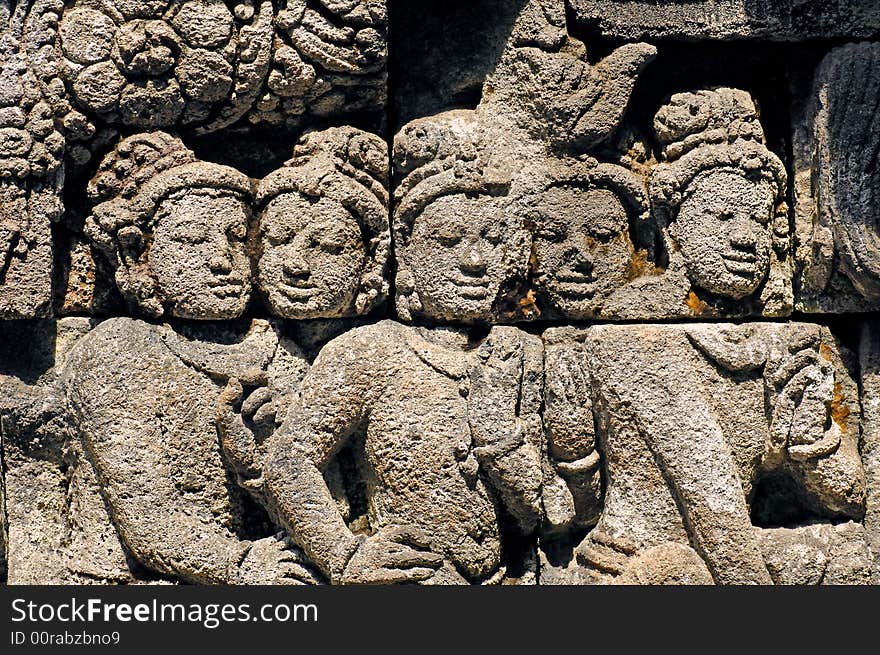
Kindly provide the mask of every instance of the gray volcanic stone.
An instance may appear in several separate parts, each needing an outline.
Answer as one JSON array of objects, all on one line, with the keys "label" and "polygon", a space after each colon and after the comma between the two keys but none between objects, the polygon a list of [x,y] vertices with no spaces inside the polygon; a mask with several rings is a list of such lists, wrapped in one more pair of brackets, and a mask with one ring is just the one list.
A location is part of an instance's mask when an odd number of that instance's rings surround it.
[{"label": "gray volcanic stone", "polygon": [[874,0],[851,0],[844,2],[821,0],[568,0],[578,24],[597,30],[608,37],[633,40],[641,39],[714,40],[764,39],[778,41],[795,41],[814,38],[864,38],[880,34],[880,9]]},{"label": "gray volcanic stone", "polygon": [[197,133],[215,132],[243,119],[249,123],[302,128],[312,121],[354,112],[380,112],[387,99],[387,10],[384,0],[329,1],[325,0],[244,0],[235,3],[222,0],[199,0],[107,3],[94,0],[65,3],[55,50],[63,78],[74,101],[85,114],[108,123],[141,129],[180,128]]},{"label": "gray volcanic stone", "polygon": [[873,570],[873,584],[880,584],[880,324],[875,318],[863,324],[860,352],[862,403],[863,420],[862,425],[862,443],[861,448],[867,476],[867,511],[865,517],[865,526],[868,532],[869,544],[874,555]]},{"label": "gray volcanic stone", "polygon": [[[592,272],[549,270],[549,274],[574,275],[589,289],[577,289],[576,298],[590,298],[619,284],[636,253],[622,233],[627,231],[629,218],[645,218],[648,198],[640,180],[624,167],[581,155],[609,138],[620,125],[637,77],[656,54],[654,46],[633,43],[619,48],[598,63],[590,63],[585,45],[567,34],[563,1],[525,2],[497,62],[484,84],[482,100],[476,110],[455,110],[410,122],[394,138],[394,163],[396,175],[394,229],[398,267],[396,309],[402,321],[423,319],[472,323],[503,320],[532,320],[547,312],[578,319],[596,315],[598,303],[573,301],[571,308],[542,307],[536,303],[536,289],[532,279],[540,276],[531,242],[549,220],[557,219],[573,232],[574,248],[588,248],[592,241],[591,230],[602,231],[601,244],[596,245],[596,259],[606,257],[609,270],[597,272],[611,278],[593,283]],[[562,253],[551,253],[548,267],[559,267]],[[579,206],[590,210],[586,217],[579,214]]]},{"label": "gray volcanic stone", "polygon": [[880,309],[880,154],[880,44],[866,42],[834,48],[817,68],[810,95],[795,107],[794,151],[797,242],[797,256],[800,267],[798,309],[809,312],[871,311]]},{"label": "gray volcanic stone", "polygon": [[11,584],[811,584],[880,584],[880,52],[878,3],[807,0],[455,0],[434,4],[387,0],[0,0],[0,581]]},{"label": "gray volcanic stone", "polygon": [[161,131],[133,135],[121,141],[103,160],[87,191],[93,206],[85,222],[85,235],[134,314],[202,320],[233,319],[246,313],[255,291],[270,314],[293,319],[337,318],[367,314],[385,300],[388,290],[387,273],[390,244],[388,208],[388,161],[386,145],[379,137],[348,126],[307,133],[293,149],[293,158],[258,182],[230,167],[198,160],[179,138]]},{"label": "gray volcanic stone", "polygon": [[[225,467],[217,436],[216,414],[221,392],[229,379],[267,386],[282,407],[285,398],[297,395],[298,384],[308,366],[294,344],[281,338],[271,324],[256,320],[244,335],[229,328],[191,328],[182,334],[165,325],[154,325],[131,319],[109,319],[76,344],[63,367],[62,378],[70,408],[71,432],[94,469],[111,518],[125,549],[140,565],[155,573],[188,582],[237,584],[314,582],[314,578],[296,551],[288,549],[283,536],[273,536],[271,528],[254,526],[256,506],[245,487],[236,484],[234,474]],[[274,420],[270,407],[254,398],[249,416],[259,423]]]},{"label": "gray volcanic stone", "polygon": [[54,38],[55,2],[20,3],[12,8],[5,2],[0,4],[0,319],[38,318],[51,315],[53,255],[51,224],[59,219],[63,211],[61,196],[64,180],[63,157],[66,139],[57,128],[56,119],[60,117],[59,105],[63,102],[57,86],[49,84],[54,76],[45,69],[43,56],[34,56],[34,51]]},{"label": "gray volcanic stone", "polygon": [[[302,394],[288,411],[284,424],[270,437],[264,469],[266,494],[289,533],[330,581],[337,584],[418,582],[425,584],[500,583],[513,563],[502,560],[504,513],[510,513],[513,534],[530,534],[543,518],[542,483],[549,471],[544,460],[540,417],[542,349],[540,339],[510,327],[494,327],[484,339],[473,341],[466,332],[440,328],[432,330],[385,321],[344,334],[325,346],[302,382]],[[325,476],[333,453],[356,442],[355,468],[366,481],[363,516],[356,516],[338,503]]]}]

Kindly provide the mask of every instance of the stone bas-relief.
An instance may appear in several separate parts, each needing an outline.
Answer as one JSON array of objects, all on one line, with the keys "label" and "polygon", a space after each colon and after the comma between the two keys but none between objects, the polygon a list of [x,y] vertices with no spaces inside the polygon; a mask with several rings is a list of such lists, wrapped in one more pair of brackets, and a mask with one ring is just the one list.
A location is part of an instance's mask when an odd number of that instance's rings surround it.
[{"label": "stone bas-relief", "polygon": [[[636,252],[623,234],[629,222],[646,217],[648,204],[644,186],[622,166],[586,157],[589,150],[609,138],[619,126],[637,78],[657,50],[648,44],[626,44],[596,64],[588,62],[586,45],[567,34],[563,2],[526,2],[494,69],[484,84],[482,100],[476,110],[456,110],[416,120],[404,126],[394,139],[394,160],[396,176],[394,229],[397,250],[397,313],[405,321],[422,319],[465,322],[530,320],[560,312],[559,307],[537,305],[535,300],[559,300],[576,319],[597,315],[595,296],[606,292],[625,277],[618,269],[631,269]],[[443,266],[434,271],[422,265],[429,251],[444,252]],[[556,245],[531,245],[536,236],[564,242]],[[592,260],[598,261],[596,274],[606,271],[610,279],[595,279]],[[566,284],[575,286],[570,295],[560,291]],[[600,241],[592,253],[584,242]]]},{"label": "stone bas-relief", "polygon": [[799,244],[797,253],[800,267],[798,308],[806,312],[865,312],[880,309],[880,212],[877,201],[880,196],[880,120],[877,109],[880,98],[880,44],[866,42],[834,48],[822,61],[816,70],[811,93],[797,105],[794,132],[796,222]]},{"label": "stone bas-relief", "polygon": [[63,159],[65,140],[56,123],[62,98],[47,71],[45,57],[35,54],[52,36],[52,3],[12,3],[0,1],[0,319],[15,319],[43,317],[51,314],[53,258],[51,224],[61,218],[63,210],[61,197],[64,180]]},{"label": "stone bas-relief", "polygon": [[624,584],[865,584],[871,582],[875,525],[866,516],[875,474],[861,458],[858,385],[853,378],[854,356],[841,348],[827,328],[803,323],[738,325],[604,326],[580,330],[554,328],[547,335],[545,426],[549,429],[551,451],[561,463],[580,462],[578,479],[586,500],[596,499],[597,468],[601,467],[605,493],[600,508],[586,502],[582,517],[594,516],[585,538],[573,541],[567,560],[550,541],[541,578],[546,583]]},{"label": "stone bas-relief", "polygon": [[[665,23],[635,1],[521,0],[473,4],[469,11],[492,15],[493,29],[454,42],[484,41],[449,67],[415,42],[436,30],[393,30],[385,0],[44,0],[0,3],[0,573],[9,584],[866,584],[880,581],[877,303],[877,43],[843,43],[868,36],[873,14],[856,3],[834,8],[837,40],[799,45],[777,63],[792,85],[790,107],[767,106],[775,94],[736,71],[666,73],[685,49],[666,39],[807,39],[834,15],[789,11],[789,3],[721,5],[706,21],[678,31],[677,16],[701,16],[703,2],[664,2]],[[442,69],[429,95],[400,99],[427,64]],[[397,62],[391,103],[386,97],[388,48],[422,62]],[[453,70],[479,53],[481,72]],[[693,45],[700,55],[741,46]],[[442,23],[446,8],[430,8],[426,20]],[[597,23],[611,40],[593,39]]]},{"label": "stone bas-relief", "polygon": [[[395,138],[396,207],[394,220],[398,262],[397,308],[400,319],[525,321],[539,319],[652,320],[691,317],[787,316],[793,308],[786,172],[781,159],[768,149],[755,102],[746,91],[722,87],[672,95],[659,109],[652,123],[656,162],[636,159],[631,152],[610,155],[636,80],[656,54],[649,44],[625,45],[591,66],[584,45],[567,34],[559,4],[529,2],[515,25],[507,47],[485,85],[481,104],[473,111],[455,110],[407,124]],[[448,252],[447,284],[467,289],[471,306],[445,307],[444,303],[453,293],[419,266],[429,248]],[[533,101],[532,87],[553,101]],[[463,216],[477,218],[461,226]]]},{"label": "stone bas-relief", "polygon": [[[217,435],[216,408],[227,379],[236,378],[248,384],[262,383],[275,394],[277,403],[295,392],[307,365],[294,343],[284,340],[271,325],[257,320],[243,335],[229,328],[195,330],[195,334],[124,318],[107,320],[78,343],[69,356],[62,373],[74,431],[95,471],[109,512],[126,551],[142,566],[153,572],[184,581],[208,584],[306,583],[315,579],[301,555],[289,547],[285,538],[260,525],[258,507],[225,466]],[[260,419],[271,421],[264,407]]]},{"label": "stone bas-relief", "polygon": [[[481,340],[458,330],[424,329],[384,321],[369,327],[356,329],[332,341],[322,351],[302,382],[302,392],[280,429],[270,438],[263,476],[266,493],[288,531],[332,583],[496,584],[534,581],[535,572],[505,541],[501,525],[506,522],[508,534],[528,536],[542,519],[543,463],[540,426],[541,340],[509,327],[495,327]],[[363,517],[339,507],[324,475],[334,453],[345,446],[354,447],[356,468],[364,482]]]},{"label": "stone bas-relief", "polygon": [[660,230],[667,261],[662,275],[637,278],[608,301],[606,312],[613,316],[646,320],[678,315],[709,317],[745,315],[787,316],[793,305],[786,196],[786,172],[782,161],[766,147],[755,104],[749,94],[737,89],[721,88],[674,95],[655,115],[653,128],[660,147],[660,162],[651,170],[649,184],[653,214]]}]

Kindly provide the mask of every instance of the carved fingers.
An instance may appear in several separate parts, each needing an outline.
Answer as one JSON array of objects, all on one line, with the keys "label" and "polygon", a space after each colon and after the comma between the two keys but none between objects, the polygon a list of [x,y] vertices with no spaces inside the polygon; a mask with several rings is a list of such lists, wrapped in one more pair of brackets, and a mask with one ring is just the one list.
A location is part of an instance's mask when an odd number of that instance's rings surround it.
[{"label": "carved fingers", "polygon": [[[262,467],[257,446],[275,429],[276,412],[272,399],[271,391],[265,386],[258,386],[245,397],[245,389],[240,379],[231,378],[221,393],[218,401],[216,423],[223,451],[229,462],[238,474],[242,485],[253,490],[262,485]],[[259,382],[264,380],[251,379],[250,382]]]},{"label": "carved fingers", "polygon": [[391,526],[381,529],[375,534],[363,540],[349,561],[342,575],[341,584],[392,584],[423,583],[431,579],[443,564],[443,556],[430,551],[431,539],[417,528],[409,526]]},{"label": "carved fingers", "polygon": [[518,422],[518,411],[520,391],[522,382],[523,350],[521,339],[515,334],[500,329],[489,336],[480,348],[477,361],[469,371],[470,387],[468,409],[474,445],[479,448],[491,447],[496,450],[500,447],[509,446],[513,447],[522,440],[523,431]]},{"label": "carved fingers", "polygon": [[314,573],[306,564],[306,559],[283,533],[255,541],[239,566],[238,577],[238,584],[318,584],[318,580]]},{"label": "carved fingers", "polygon": [[779,364],[777,369],[764,372],[769,387],[778,389],[770,425],[770,450],[784,451],[797,462],[826,456],[834,452],[840,444],[841,431],[831,415],[831,407],[834,397],[835,382],[833,366],[815,350],[805,348]]}]

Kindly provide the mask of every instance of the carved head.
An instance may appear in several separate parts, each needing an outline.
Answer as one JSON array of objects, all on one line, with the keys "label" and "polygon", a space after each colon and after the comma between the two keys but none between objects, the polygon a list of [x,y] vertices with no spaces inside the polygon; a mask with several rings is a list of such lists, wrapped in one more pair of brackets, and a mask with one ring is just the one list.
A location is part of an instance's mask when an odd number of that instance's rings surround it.
[{"label": "carved head", "polygon": [[655,214],[665,235],[668,251],[681,253],[691,284],[711,293],[739,300],[754,294],[769,275],[774,245],[780,248],[787,235],[784,200],[786,175],[782,161],[766,147],[754,103],[747,92],[722,88],[676,95],[655,115],[654,128],[662,147],[661,162],[652,173],[650,185]]},{"label": "carved head", "polygon": [[365,313],[384,299],[389,287],[384,275],[390,248],[387,184],[388,172],[387,146],[379,137],[351,128],[339,128],[309,134],[296,146],[293,159],[263,180],[257,189],[261,250],[257,267],[259,283],[273,314],[287,318],[299,319],[347,316]]},{"label": "carved head", "polygon": [[242,0],[232,10],[225,0],[126,0],[115,2],[103,0],[77,0],[64,11],[59,26],[59,44],[62,63],[62,73],[77,103],[84,109],[109,122],[144,128],[163,128],[179,125],[210,130],[229,124],[244,114],[256,98],[268,70],[272,37],[272,3],[268,0]]},{"label": "carved head", "polygon": [[589,165],[581,164],[562,179],[555,180],[537,199],[534,245],[534,279],[539,298],[569,318],[579,319],[595,316],[609,296],[632,278],[635,249],[630,234],[631,218],[645,219],[648,214],[647,194],[635,176],[618,165],[593,163]]},{"label": "carved head", "polygon": [[197,161],[179,140],[161,132],[128,137],[107,156],[89,187],[89,197],[96,205],[86,224],[86,233],[115,269],[117,286],[133,309],[152,316],[167,314],[180,318],[210,320],[235,318],[243,313],[249,301],[251,289],[249,259],[246,246],[250,219],[249,198],[251,190],[249,178],[229,167]]},{"label": "carved head", "polygon": [[525,276],[528,262],[530,237],[523,220],[512,208],[506,195],[510,188],[510,175],[489,163],[482,154],[473,117],[464,112],[451,112],[444,116],[412,122],[398,135],[395,145],[395,161],[406,176],[397,189],[394,222],[398,266],[397,287],[397,309],[401,318],[408,320],[417,314],[440,320],[467,322],[487,322],[493,319],[497,304],[514,279]]}]

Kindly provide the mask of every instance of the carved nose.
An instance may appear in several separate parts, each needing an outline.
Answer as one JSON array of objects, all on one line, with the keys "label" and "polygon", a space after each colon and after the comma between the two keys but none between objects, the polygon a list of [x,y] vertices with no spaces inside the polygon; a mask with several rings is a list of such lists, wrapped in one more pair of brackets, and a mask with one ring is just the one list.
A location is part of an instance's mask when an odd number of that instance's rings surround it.
[{"label": "carved nose", "polygon": [[570,259],[573,269],[579,272],[588,273],[592,271],[594,267],[594,260],[591,254],[586,249],[578,248],[569,253]]},{"label": "carved nose", "polygon": [[307,261],[298,253],[294,252],[288,254],[285,258],[284,269],[285,273],[291,276],[298,277],[308,275],[310,272],[310,268]]},{"label": "carved nose", "polygon": [[746,217],[738,217],[735,221],[730,233],[730,241],[735,246],[746,248],[754,248],[757,242],[757,236],[755,233],[754,222]]},{"label": "carved nose", "polygon": [[217,273],[230,273],[233,267],[231,255],[227,252],[218,252],[211,257],[209,264],[211,271]]},{"label": "carved nose", "polygon": [[475,275],[482,275],[486,270],[486,263],[485,258],[476,243],[472,243],[467,249],[460,263],[461,269],[465,272]]}]

